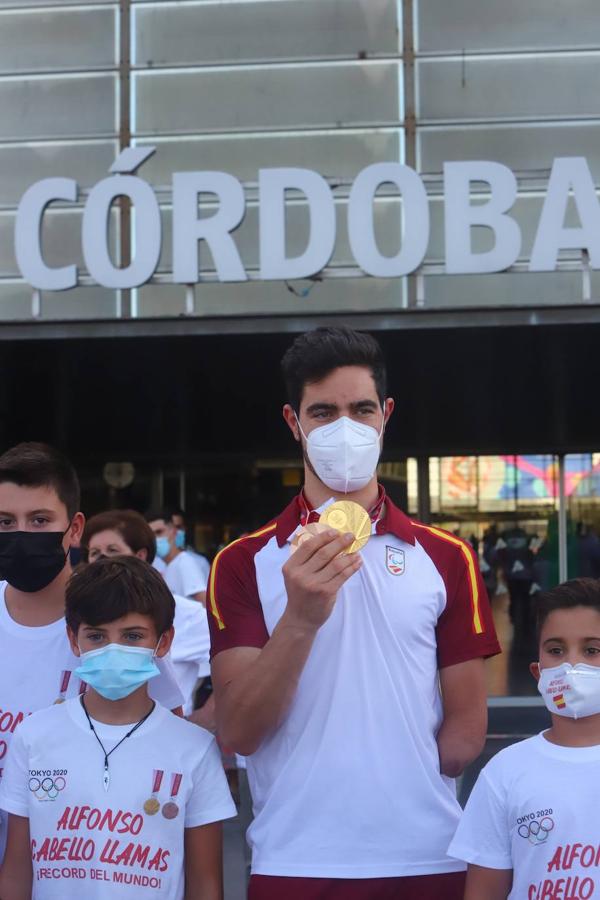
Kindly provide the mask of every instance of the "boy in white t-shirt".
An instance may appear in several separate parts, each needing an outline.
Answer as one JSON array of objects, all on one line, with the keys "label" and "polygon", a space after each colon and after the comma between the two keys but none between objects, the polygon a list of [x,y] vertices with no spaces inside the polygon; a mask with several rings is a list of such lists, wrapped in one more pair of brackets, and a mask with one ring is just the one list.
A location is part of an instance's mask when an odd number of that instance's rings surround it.
[{"label": "boy in white t-shirt", "polygon": [[[72,571],[69,559],[69,548],[79,546],[85,519],[80,509],[80,491],[77,475],[70,461],[59,450],[37,442],[26,442],[13,447],[0,456],[0,711],[0,778],[17,724],[29,714],[80,693],[81,683],[74,673],[78,663],[68,641],[64,617],[65,588]],[[176,682],[170,654],[157,661],[162,674],[149,685],[152,697],[174,711],[180,711],[183,698]],[[0,809],[0,864],[2,860],[6,833],[6,817]]]},{"label": "boy in white t-shirt", "polygon": [[[191,715],[193,708],[193,696],[198,680],[211,675],[209,658],[210,642],[206,609],[202,604],[183,596],[175,594],[175,636],[170,653],[176,678],[184,698],[183,709],[186,716]],[[84,559],[92,563],[100,558],[122,555],[135,556],[149,563],[154,564],[156,544],[154,534],[142,515],[135,510],[105,510],[87,521],[81,541]]]},{"label": "boy in white t-shirt", "polygon": [[469,862],[465,900],[585,900],[600,896],[600,581],[583,577],[565,583],[538,597],[539,661],[529,666],[552,717],[551,729],[499,752],[482,770],[450,847],[448,855]]},{"label": "boy in white t-shirt", "polygon": [[119,898],[169,900],[222,900],[221,820],[236,815],[214,738],[207,732],[175,716],[150,698],[147,683],[159,673],[154,660],[167,652],[173,639],[174,600],[160,575],[136,557],[121,557],[96,561],[73,576],[66,592],[66,614],[69,637],[75,655],[81,657],[77,674],[88,686],[86,693],[34,714],[17,727],[0,788],[0,806],[10,814],[5,860],[0,873],[0,896],[5,900],[115,900]]}]

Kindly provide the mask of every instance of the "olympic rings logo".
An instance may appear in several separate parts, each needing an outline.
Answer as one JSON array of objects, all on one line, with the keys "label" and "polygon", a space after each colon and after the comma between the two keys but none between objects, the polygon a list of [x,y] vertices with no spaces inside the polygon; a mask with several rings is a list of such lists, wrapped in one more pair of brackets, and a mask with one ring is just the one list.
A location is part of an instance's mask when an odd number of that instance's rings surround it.
[{"label": "olympic rings logo", "polygon": [[523,838],[528,840],[533,845],[543,844],[547,839],[550,833],[554,828],[554,820],[549,817],[545,817],[539,820],[533,820],[529,823],[520,825],[518,829],[518,834]]},{"label": "olympic rings logo", "polygon": [[62,776],[52,778],[48,776],[41,779],[36,777],[29,778],[29,789],[39,801],[52,801],[56,799],[61,791],[66,787],[66,779]]}]

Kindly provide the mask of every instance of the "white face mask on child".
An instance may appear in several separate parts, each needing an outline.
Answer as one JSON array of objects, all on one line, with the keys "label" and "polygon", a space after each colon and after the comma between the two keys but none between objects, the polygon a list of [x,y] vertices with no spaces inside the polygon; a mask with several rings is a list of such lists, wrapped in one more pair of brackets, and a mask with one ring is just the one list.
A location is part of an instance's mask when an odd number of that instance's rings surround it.
[{"label": "white face mask on child", "polygon": [[538,689],[544,700],[546,707],[554,714],[575,719],[582,718],[600,713],[600,667],[582,663],[578,663],[574,666],[568,663],[564,663],[558,666],[540,670],[540,678],[538,682]]}]

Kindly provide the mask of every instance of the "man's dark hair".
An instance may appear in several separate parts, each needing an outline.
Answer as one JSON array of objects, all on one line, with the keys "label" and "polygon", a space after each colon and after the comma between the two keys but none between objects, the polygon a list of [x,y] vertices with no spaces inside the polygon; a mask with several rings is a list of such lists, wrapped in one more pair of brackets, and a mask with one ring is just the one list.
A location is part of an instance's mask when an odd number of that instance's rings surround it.
[{"label": "man's dark hair", "polygon": [[101,559],[81,568],[71,576],[66,589],[66,621],[71,630],[76,634],[81,624],[99,627],[131,613],[139,613],[151,618],[156,628],[156,632],[159,637],[173,625],[175,601],[163,578],[151,565],[136,557],[121,557]]},{"label": "man's dark hair", "polygon": [[594,609],[600,613],[600,580],[586,577],[569,580],[548,591],[538,594],[536,605],[536,624],[537,636],[539,640],[544,623],[552,612],[563,609],[570,609],[581,606]]},{"label": "man's dark hair", "polygon": [[80,485],[74,467],[62,452],[43,443],[33,442],[23,442],[8,450],[0,456],[0,483],[13,483],[19,486],[52,488],[66,508],[70,520],[80,508]]},{"label": "man's dark hair", "polygon": [[286,388],[288,401],[298,413],[305,385],[322,381],[334,369],[345,366],[362,366],[368,368],[372,373],[378,397],[382,405],[386,396],[387,380],[385,363],[381,348],[378,343],[371,335],[343,327],[322,327],[298,336],[282,357],[281,368]]},{"label": "man's dark hair", "polygon": [[158,507],[149,509],[143,514],[147,523],[162,519],[167,524],[172,524],[172,521],[175,510],[170,507]]},{"label": "man's dark hair", "polygon": [[135,553],[143,549],[147,552],[146,561],[151,564],[155,558],[156,544],[154,534],[145,519],[140,513],[133,510],[109,510],[98,514],[90,518],[87,522],[81,540],[82,547],[87,558],[90,541],[94,535],[106,530],[116,531],[121,537],[126,545]]}]

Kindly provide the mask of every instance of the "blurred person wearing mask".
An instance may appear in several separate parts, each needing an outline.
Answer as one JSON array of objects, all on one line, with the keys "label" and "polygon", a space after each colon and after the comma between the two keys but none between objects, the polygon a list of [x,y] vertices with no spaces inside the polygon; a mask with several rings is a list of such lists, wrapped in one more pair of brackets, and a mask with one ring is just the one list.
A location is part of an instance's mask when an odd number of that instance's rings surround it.
[{"label": "blurred person wearing mask", "polygon": [[177,530],[176,543],[180,550],[184,550],[192,554],[196,559],[208,583],[210,567],[209,560],[202,554],[197,551],[194,546],[187,541],[186,516],[185,511],[180,508],[173,511],[172,516],[172,520]]},{"label": "blurred person wearing mask", "polygon": [[[186,716],[192,713],[194,692],[198,681],[210,676],[208,623],[205,608],[196,601],[174,593],[175,605],[175,635],[171,649],[171,657],[179,686],[184,696],[183,710]],[[154,559],[156,542],[153,531],[140,513],[133,510],[110,510],[97,514],[89,519],[83,531],[82,542],[83,551],[89,563],[113,556],[135,556],[151,565]]]},{"label": "blurred person wearing mask", "polygon": [[156,509],[147,511],[145,518],[154,534],[156,545],[156,554],[166,565],[163,575],[167,584],[173,593],[197,601],[205,605],[208,576],[199,563],[196,554],[180,548],[181,539],[178,535],[178,529],[173,520],[173,511],[169,509]]}]

